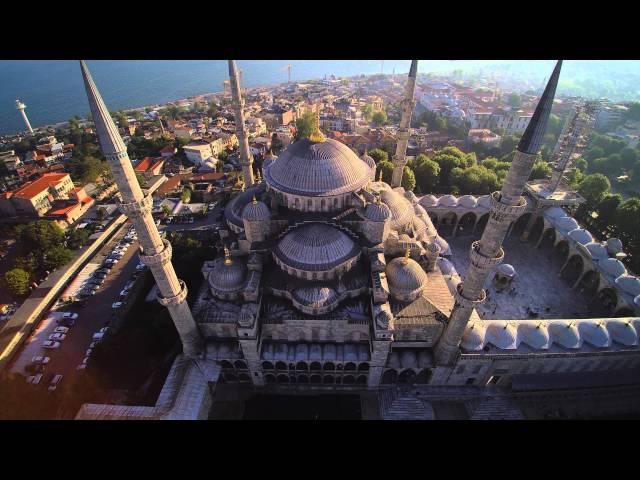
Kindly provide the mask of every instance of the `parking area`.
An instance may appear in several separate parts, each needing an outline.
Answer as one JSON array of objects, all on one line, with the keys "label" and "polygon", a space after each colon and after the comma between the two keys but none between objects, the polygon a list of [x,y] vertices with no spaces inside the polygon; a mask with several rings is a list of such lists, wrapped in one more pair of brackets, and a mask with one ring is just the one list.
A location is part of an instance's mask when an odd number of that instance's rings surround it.
[{"label": "parking area", "polygon": [[[65,292],[70,301],[64,302],[60,299],[30,337],[22,350],[13,363],[12,371],[25,375],[30,375],[25,369],[32,361],[32,357],[45,356],[51,358],[44,367],[44,375],[37,388],[45,389],[56,375],[63,375],[64,380],[79,373],[78,368],[86,357],[95,333],[108,326],[114,315],[113,303],[127,300],[121,294],[137,275],[141,274],[143,267],[139,267],[138,243],[131,225],[127,224],[90,262],[91,275],[83,274],[72,282],[73,288]],[[64,338],[59,336],[57,348],[46,349],[43,345],[61,324],[66,325],[67,331],[59,329]],[[70,317],[78,317],[62,320],[65,313]]]}]

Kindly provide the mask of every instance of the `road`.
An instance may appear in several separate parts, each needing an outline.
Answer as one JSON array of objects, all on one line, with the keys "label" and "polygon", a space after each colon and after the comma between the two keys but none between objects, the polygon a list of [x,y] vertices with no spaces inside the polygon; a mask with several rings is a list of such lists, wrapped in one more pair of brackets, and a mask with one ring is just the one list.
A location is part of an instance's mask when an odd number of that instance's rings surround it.
[{"label": "road", "polygon": [[[89,297],[85,307],[74,306],[70,307],[60,307],[59,312],[73,312],[78,313],[79,317],[62,342],[60,348],[49,350],[42,348],[42,343],[57,326],[55,321],[44,321],[40,323],[32,336],[18,355],[11,370],[24,374],[24,366],[30,362],[32,357],[36,355],[46,355],[52,359],[45,369],[45,375],[41,383],[36,388],[47,389],[49,378],[56,374],[60,374],[64,376],[63,382],[79,372],[75,369],[80,365],[91,342],[94,333],[108,324],[113,314],[112,303],[120,299],[120,293],[126,283],[130,281],[138,263],[138,243],[134,242],[127,250],[124,256],[108,275],[105,282],[95,295]],[[92,259],[92,263],[101,263],[115,245],[126,233],[126,228],[120,232]]]}]

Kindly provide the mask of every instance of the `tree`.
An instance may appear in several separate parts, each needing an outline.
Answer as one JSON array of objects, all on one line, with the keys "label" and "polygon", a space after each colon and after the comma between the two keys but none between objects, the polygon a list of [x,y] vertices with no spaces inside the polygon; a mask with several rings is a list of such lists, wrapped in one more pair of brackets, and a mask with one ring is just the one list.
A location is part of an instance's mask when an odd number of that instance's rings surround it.
[{"label": "tree", "polygon": [[634,102],[627,105],[628,109],[626,113],[626,119],[628,119],[636,121],[640,120],[640,103],[638,102]]},{"label": "tree", "polygon": [[27,252],[43,252],[57,245],[61,245],[64,241],[64,231],[57,225],[53,222],[44,220],[40,220],[35,222],[18,226],[16,230],[21,246]]},{"label": "tree", "polygon": [[387,152],[381,149],[376,148],[368,152],[368,155],[372,157],[377,164],[381,162],[389,162],[389,156]]},{"label": "tree", "polygon": [[171,210],[166,204],[162,204],[161,207],[161,209],[163,213],[165,216],[169,216],[171,214]]},{"label": "tree", "polygon": [[588,165],[587,161],[584,157],[580,157],[576,159],[574,163],[575,167],[583,172],[587,171]]},{"label": "tree", "polygon": [[413,171],[410,167],[405,166],[403,170],[403,175],[401,185],[406,191],[413,191],[416,185],[416,179],[415,175]]},{"label": "tree", "polygon": [[192,193],[190,189],[188,188],[184,188],[181,195],[181,201],[184,203],[188,203],[190,202]]},{"label": "tree", "polygon": [[591,162],[589,170],[590,172],[595,173],[607,175],[611,175],[615,173],[615,165],[610,162],[608,157],[602,157],[596,159]]},{"label": "tree", "polygon": [[315,113],[308,109],[301,117],[296,120],[296,132],[295,139],[298,140],[305,138],[309,138],[311,134],[319,129],[318,119]]},{"label": "tree", "polygon": [[96,157],[90,155],[84,156],[80,153],[74,152],[73,156],[66,162],[66,168],[69,172],[73,180],[82,183],[88,183],[95,182],[98,176],[100,176],[107,168],[107,164]]},{"label": "tree", "polygon": [[598,216],[598,220],[603,227],[611,225],[615,215],[615,213],[619,205],[623,202],[623,197],[619,194],[606,194],[603,198],[599,203],[596,209]]},{"label": "tree", "polygon": [[450,175],[451,181],[450,185],[456,189],[460,194],[488,194],[499,189],[500,184],[496,173],[481,165],[475,165],[464,169],[457,167],[452,170]]},{"label": "tree", "polygon": [[500,155],[505,155],[510,153],[514,151],[520,141],[520,137],[515,135],[509,135],[503,137],[500,146]]},{"label": "tree", "polygon": [[586,176],[580,185],[578,191],[587,201],[591,206],[595,206],[602,200],[604,196],[609,190],[611,186],[607,177],[598,173]]},{"label": "tree", "polygon": [[368,104],[365,104],[361,109],[362,112],[366,121],[371,121],[371,120],[373,113],[373,109],[372,105]]},{"label": "tree", "polygon": [[96,218],[98,221],[102,221],[106,217],[107,211],[104,207],[99,207],[96,211]]},{"label": "tree", "polygon": [[385,111],[381,110],[374,112],[371,118],[372,123],[377,127],[381,126],[387,123],[387,115]]},{"label": "tree", "polygon": [[13,294],[18,296],[25,295],[29,290],[29,284],[30,276],[28,272],[20,268],[14,268],[14,269],[7,271],[4,276],[4,280],[7,287]]},{"label": "tree", "polygon": [[89,238],[89,233],[84,229],[74,229],[69,235],[67,241],[68,246],[73,249],[77,249],[85,245]]},{"label": "tree", "polygon": [[[439,182],[440,168],[439,164],[423,155],[419,155],[416,160],[415,175],[418,187],[422,193],[428,193],[433,191]],[[420,157],[423,157],[427,160],[421,160]]]},{"label": "tree", "polygon": [[531,172],[529,179],[530,180],[542,179],[550,177],[552,169],[548,163],[544,161],[537,161],[534,165]]},{"label": "tree", "polygon": [[507,103],[513,108],[519,108],[522,104],[522,100],[520,95],[516,93],[512,93],[508,96],[507,101]]},{"label": "tree", "polygon": [[615,223],[620,230],[636,240],[640,235],[640,198],[634,197],[622,202],[618,207],[614,216]]},{"label": "tree", "polygon": [[60,245],[51,248],[47,250],[44,254],[43,266],[48,270],[52,271],[62,266],[71,261],[74,256],[72,251]]},{"label": "tree", "polygon": [[633,168],[633,166],[638,159],[639,158],[638,151],[629,147],[625,147],[619,152],[621,167],[626,170]]},{"label": "tree", "polygon": [[376,175],[376,179],[378,179],[381,170],[383,174],[383,181],[390,182],[392,178],[394,166],[393,163],[386,161],[382,161],[377,164]]}]

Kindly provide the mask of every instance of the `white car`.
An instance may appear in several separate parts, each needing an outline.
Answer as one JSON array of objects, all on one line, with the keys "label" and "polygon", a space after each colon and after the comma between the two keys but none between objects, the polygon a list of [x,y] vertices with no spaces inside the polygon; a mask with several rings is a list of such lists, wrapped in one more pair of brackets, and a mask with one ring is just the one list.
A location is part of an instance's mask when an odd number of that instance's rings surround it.
[{"label": "white car", "polygon": [[110,259],[105,260],[105,263],[108,264],[113,265],[117,264],[119,260],[117,259],[110,258]]},{"label": "white car", "polygon": [[55,375],[50,384],[48,388],[48,391],[55,391],[57,388],[63,377],[64,376],[60,374],[56,374],[58,375]]},{"label": "white car", "polygon": [[76,370],[82,370],[86,369],[87,366],[88,365],[83,363],[83,364],[78,365],[76,368]]},{"label": "white car", "polygon": [[56,341],[48,340],[43,343],[43,348],[50,349],[56,349],[60,347],[61,345],[61,343]]},{"label": "white car", "polygon": [[33,357],[32,358],[32,363],[44,365],[50,362],[50,357],[46,356],[35,356]]},{"label": "white car", "polygon": [[49,340],[59,341],[63,341],[66,337],[66,335],[62,333],[55,333],[48,336]]},{"label": "white car", "polygon": [[115,302],[112,304],[112,308],[115,309],[116,309],[120,308],[123,304],[123,302]]},{"label": "white car", "polygon": [[68,334],[66,333],[68,333],[70,329],[67,327],[61,326],[59,326],[54,329],[54,333]]},{"label": "white car", "polygon": [[146,265],[145,265],[141,263],[136,266],[136,271],[140,271],[146,268]]},{"label": "white car", "polygon": [[66,318],[72,319],[74,320],[78,318],[78,314],[77,313],[67,312],[58,312],[63,314],[62,318],[68,319]]},{"label": "white car", "polygon": [[125,289],[120,292],[120,296],[124,296],[125,297],[129,294],[129,290]]},{"label": "white car", "polygon": [[99,341],[95,341],[91,343],[90,343],[89,347],[90,349],[94,349],[97,344],[101,342]]},{"label": "white car", "polygon": [[43,376],[43,374],[39,373],[41,374],[38,374],[27,377],[26,382],[29,384],[35,385],[39,384]]},{"label": "white car", "polygon": [[103,334],[107,332],[109,329],[109,327],[105,327],[101,328],[98,332],[99,333],[103,333]]},{"label": "white car", "polygon": [[96,334],[95,332],[92,338],[93,341],[100,341],[103,339],[104,335],[104,333],[98,332]]}]

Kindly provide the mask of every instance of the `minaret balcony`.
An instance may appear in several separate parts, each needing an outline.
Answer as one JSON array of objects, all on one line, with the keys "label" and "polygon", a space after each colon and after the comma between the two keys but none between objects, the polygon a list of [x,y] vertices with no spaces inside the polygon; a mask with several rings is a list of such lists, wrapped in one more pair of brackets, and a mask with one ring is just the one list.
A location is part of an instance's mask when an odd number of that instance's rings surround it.
[{"label": "minaret balcony", "polygon": [[182,303],[187,299],[188,289],[184,281],[180,280],[179,281],[181,288],[180,292],[176,295],[172,297],[163,297],[158,290],[157,298],[158,302],[165,307],[178,305]]},{"label": "minaret balcony", "polygon": [[172,253],[172,247],[169,241],[163,238],[163,243],[165,247],[162,251],[154,255],[148,255],[140,254],[140,259],[143,263],[151,268],[152,267],[160,265],[165,265],[171,261]]},{"label": "minaret balcony", "polygon": [[470,260],[473,266],[479,269],[483,270],[487,270],[499,264],[503,261],[504,257],[504,250],[500,247],[495,257],[486,256],[480,252],[480,241],[476,241],[472,243],[470,250]]},{"label": "minaret balcony", "polygon": [[119,203],[118,207],[122,213],[126,215],[130,218],[134,218],[141,217],[147,214],[151,213],[153,205],[153,201],[150,195],[144,196],[140,201],[136,201],[128,203]]},{"label": "minaret balcony", "polygon": [[509,205],[501,202],[501,192],[493,192],[490,196],[490,210],[492,218],[498,221],[506,220],[510,221],[524,214],[528,206],[526,200],[523,196],[520,196],[517,205]]},{"label": "minaret balcony", "polygon": [[461,282],[457,287],[456,291],[454,295],[455,303],[459,305],[464,308],[474,308],[485,301],[486,297],[486,291],[483,289],[481,292],[481,296],[477,299],[468,299],[462,295],[463,286]]}]

